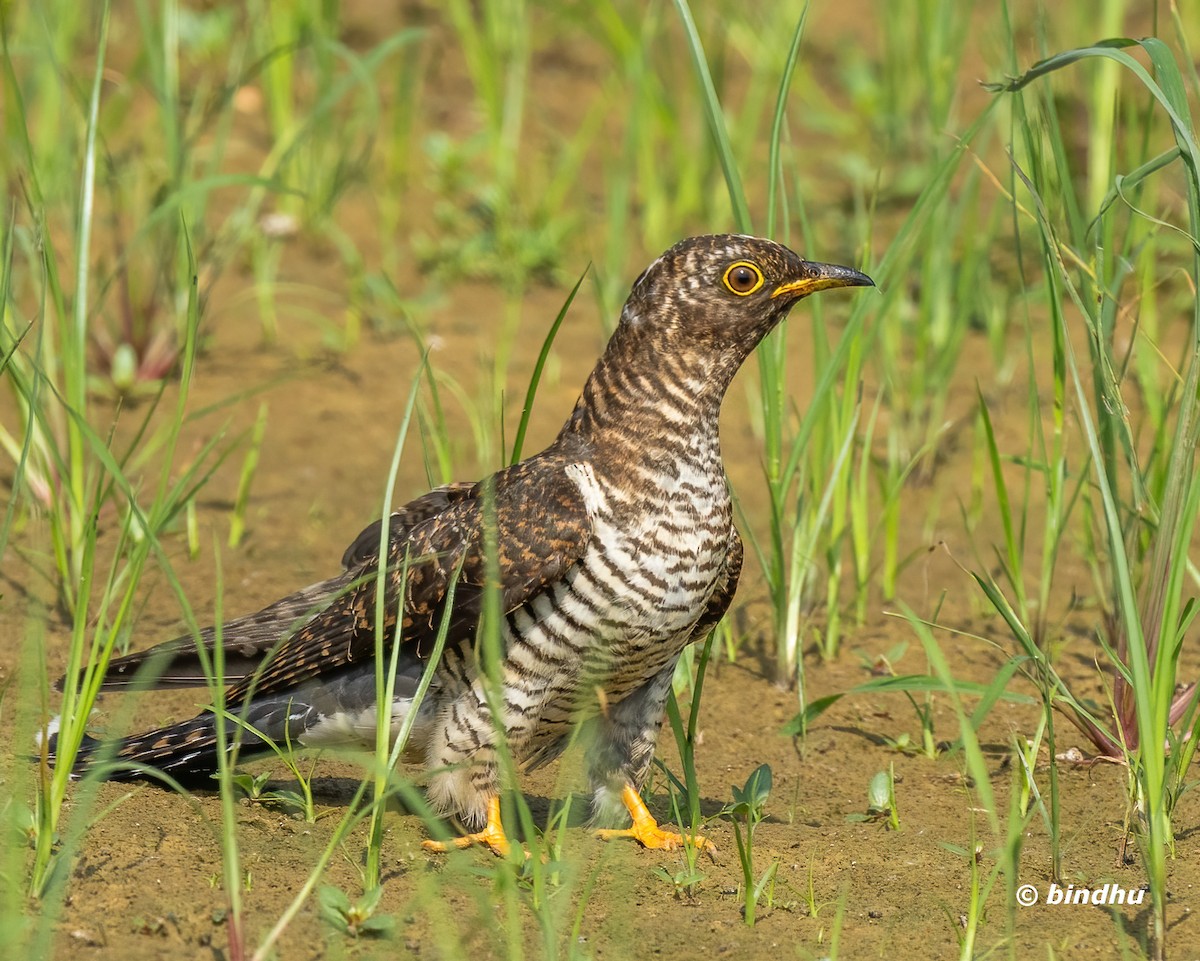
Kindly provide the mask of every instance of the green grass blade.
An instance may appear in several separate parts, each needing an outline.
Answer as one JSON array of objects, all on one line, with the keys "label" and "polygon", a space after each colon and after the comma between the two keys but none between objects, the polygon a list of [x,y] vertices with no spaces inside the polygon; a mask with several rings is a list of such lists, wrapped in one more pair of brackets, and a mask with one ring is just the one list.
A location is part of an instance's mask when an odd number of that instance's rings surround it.
[{"label": "green grass blade", "polygon": [[513,443],[510,464],[517,464],[521,458],[527,428],[545,364],[558,332],[589,270],[585,269],[568,295],[543,341],[526,393],[521,416]]}]

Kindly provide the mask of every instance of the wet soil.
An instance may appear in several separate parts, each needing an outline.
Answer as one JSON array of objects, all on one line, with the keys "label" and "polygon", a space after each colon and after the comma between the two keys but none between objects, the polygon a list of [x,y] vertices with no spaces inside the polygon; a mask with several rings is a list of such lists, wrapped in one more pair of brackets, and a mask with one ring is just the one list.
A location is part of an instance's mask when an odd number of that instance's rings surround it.
[{"label": "wet soil", "polygon": [[[995,868],[997,844],[957,751],[929,759],[895,750],[902,737],[920,743],[919,719],[903,694],[847,696],[820,717],[802,743],[779,733],[798,708],[797,695],[773,684],[772,645],[761,574],[750,564],[733,615],[741,643],[736,660],[715,656],[703,694],[697,766],[705,813],[713,817],[757,765],[770,764],[775,785],[755,841],[755,874],[778,862],[777,884],[753,929],[741,922],[740,872],[730,824],[715,816],[706,829],[719,851],[693,890],[679,890],[669,878],[684,869],[683,856],[594,840],[581,824],[565,831],[563,884],[547,894],[555,924],[553,953],[609,958],[957,957],[970,904],[972,859],[985,880]],[[223,546],[244,447],[217,471],[198,504],[201,556],[189,560],[182,531],[166,541],[173,567],[199,617],[248,611],[335,570],[344,545],[375,515],[419,353],[412,339],[369,332],[343,350],[330,352],[304,298],[321,290],[320,310],[341,317],[350,304],[346,280],[321,245],[300,237],[289,245],[279,279],[302,293],[279,301],[281,340],[264,347],[246,272],[223,274],[208,303],[206,347],[196,373],[191,410],[241,397],[188,423],[180,451],[193,451],[217,433],[231,438],[253,426],[260,402],[267,406],[267,428],[250,501],[247,538],[237,550]],[[67,816],[90,819],[54,927],[54,954],[83,959],[228,958],[227,896],[222,888],[218,798],[202,792],[188,799],[151,786],[102,784],[91,802]],[[495,862],[479,850],[432,857],[419,848],[426,831],[419,818],[397,808],[387,814],[382,912],[398,922],[388,941],[353,940],[322,921],[314,898],[306,903],[279,941],[278,958],[483,958],[517,956],[551,956],[530,909],[507,918],[493,899]],[[963,681],[989,681],[1014,648],[964,568],[1000,540],[995,519],[967,532],[957,503],[969,493],[976,452],[964,441],[945,445],[932,476],[906,489],[904,550],[914,552],[897,592],[905,605],[961,633],[938,633],[953,675]],[[271,805],[240,805],[237,837],[244,873],[244,928],[247,945],[259,944],[313,868],[362,771],[352,760],[325,756],[316,763],[314,783],[320,819],[311,824]],[[1012,949],[1013,956],[1143,957],[1150,907],[1016,907],[999,887],[987,900],[977,945]],[[1124,851],[1128,775],[1119,765],[1096,763],[1061,767],[1063,883],[1139,888],[1145,879],[1134,850]],[[34,520],[17,531],[5,563],[0,621],[0,673],[13,679],[32,617],[45,624],[46,659],[52,676],[63,667],[70,626],[46,602],[46,531]],[[437,345],[431,363],[474,394],[490,361],[488,334],[504,299],[492,286],[459,284],[444,290],[422,318]],[[928,670],[911,627],[876,593],[861,626],[845,619],[845,652],[832,664],[806,657],[808,698],[844,691],[868,679],[874,659],[908,642],[897,673]],[[533,416],[527,451],[553,437],[603,343],[603,318],[581,297],[559,337]],[[1177,855],[1170,867],[1172,957],[1200,957],[1200,922],[1191,915],[1200,884],[1200,806],[1190,793],[1177,809]],[[751,525],[762,524],[766,503],[745,398],[752,386],[746,373],[730,394],[723,422],[728,468]],[[991,383],[985,344],[967,349],[981,369],[962,371],[951,397],[950,418],[970,418],[978,376],[992,399],[1002,448],[1019,450],[1027,428],[1024,386]],[[1040,714],[1031,704],[999,702],[979,729],[1001,818],[1010,811],[1014,739],[1033,735]],[[1089,573],[1065,568],[1056,584],[1060,596],[1081,598],[1064,629],[1062,662],[1071,680],[1099,697]],[[518,397],[566,289],[532,288],[520,301],[520,347],[509,370],[510,397]],[[136,695],[131,718],[120,699],[104,698],[98,722],[156,725],[191,715],[204,698],[198,693]],[[183,629],[178,603],[160,573],[142,584],[133,646],[144,646]],[[551,803],[581,789],[576,759],[569,757],[519,784],[543,824]],[[1045,892],[1051,882],[1046,826],[1035,817],[1021,840],[1021,882]],[[863,820],[871,776],[894,767],[900,829]],[[459,475],[472,478],[498,465],[477,464],[469,417],[451,401],[446,408]],[[360,828],[333,858],[322,882],[358,893],[365,836]],[[396,497],[416,496],[434,481],[415,435],[400,466]],[[350,196],[342,208],[343,223],[374,244],[371,197]],[[954,742],[958,723],[945,697],[934,696],[936,738]],[[27,736],[28,726],[15,709],[0,716],[5,743]],[[802,402],[815,376],[800,350],[792,387]],[[651,808],[669,819],[663,779],[652,787]],[[289,784],[281,766],[260,761],[248,770],[271,770],[280,788]],[[666,734],[659,754],[677,772],[676,749]],[[1059,748],[1087,746],[1062,723]],[[588,258],[575,251],[567,266],[581,269]],[[415,266],[398,284],[419,284]],[[508,403],[510,430],[520,409]]]}]

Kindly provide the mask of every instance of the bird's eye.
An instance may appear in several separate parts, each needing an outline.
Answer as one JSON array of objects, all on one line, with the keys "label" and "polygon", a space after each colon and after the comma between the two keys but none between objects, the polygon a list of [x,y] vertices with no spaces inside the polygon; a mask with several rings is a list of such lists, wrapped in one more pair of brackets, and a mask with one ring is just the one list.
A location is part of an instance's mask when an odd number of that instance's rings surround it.
[{"label": "bird's eye", "polygon": [[764,277],[759,267],[749,261],[740,261],[733,264],[728,268],[723,276],[723,282],[727,289],[740,296],[747,296],[759,290],[764,285]]}]

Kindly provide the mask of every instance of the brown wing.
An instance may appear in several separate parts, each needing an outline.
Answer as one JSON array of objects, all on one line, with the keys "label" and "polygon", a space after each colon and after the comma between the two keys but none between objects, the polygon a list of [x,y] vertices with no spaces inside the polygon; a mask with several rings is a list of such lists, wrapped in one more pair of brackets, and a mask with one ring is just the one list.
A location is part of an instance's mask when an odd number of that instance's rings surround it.
[{"label": "brown wing", "polygon": [[[377,562],[381,521],[376,521],[360,532],[341,558],[345,573],[302,589],[254,613],[225,623],[220,630],[224,655],[224,675],[230,683],[250,677],[260,667],[265,657],[312,617],[350,589],[361,578],[364,567],[373,571]],[[156,688],[196,686],[207,683],[209,676],[204,663],[210,661],[218,633],[215,627],[207,627],[197,635],[188,634],[110,661],[100,690],[116,690],[134,686]],[[388,535],[392,541],[403,542],[413,528],[431,519],[468,495],[475,486],[472,482],[460,482],[433,489],[390,514]],[[201,658],[198,645],[207,650],[207,657]],[[61,689],[64,680],[60,678],[56,685]],[[141,672],[149,664],[153,669]]]},{"label": "brown wing", "polygon": [[[564,472],[568,462],[560,456],[541,455],[504,470],[456,498],[447,508],[388,542],[388,564],[384,576],[384,630],[393,635],[403,587],[403,620],[400,633],[401,643],[415,645],[418,655],[429,651],[440,627],[448,588],[458,571],[447,643],[458,645],[470,643],[482,607],[488,567],[488,541],[494,542],[502,609],[507,612],[521,606],[562,575],[581,557],[592,530],[580,489]],[[375,651],[377,565],[373,557],[358,572],[357,583],[288,639],[255,677],[244,680],[228,692],[227,701],[233,707],[250,695],[279,691],[342,666],[371,658]]]},{"label": "brown wing", "polygon": [[[315,584],[273,603],[260,611],[225,623],[220,633],[224,655],[224,676],[231,682],[251,675],[260,665],[264,657],[286,637],[345,590],[354,580],[353,575],[344,574]],[[197,635],[183,635],[150,648],[110,660],[100,690],[114,690],[136,686],[154,688],[198,686],[207,683],[209,675],[204,668],[204,660],[211,660],[217,636],[216,627],[207,627]],[[200,645],[209,653],[203,659],[197,650]],[[56,685],[61,691],[64,679],[60,678]],[[152,665],[145,673],[140,669]]]},{"label": "brown wing", "polygon": [[[403,539],[416,526],[444,512],[448,507],[465,499],[476,486],[474,482],[455,482],[435,489],[409,502],[391,514],[389,520],[389,541]],[[342,558],[342,567],[349,571],[376,564],[380,545],[381,520],[376,520],[364,529],[346,550]]]}]

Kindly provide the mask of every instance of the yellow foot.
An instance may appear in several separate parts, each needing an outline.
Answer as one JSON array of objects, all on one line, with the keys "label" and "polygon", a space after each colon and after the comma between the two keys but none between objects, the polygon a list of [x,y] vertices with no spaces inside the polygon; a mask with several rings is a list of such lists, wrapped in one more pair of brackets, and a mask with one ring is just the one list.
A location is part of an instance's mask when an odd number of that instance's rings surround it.
[{"label": "yellow foot", "polygon": [[488,813],[487,824],[481,831],[454,838],[448,844],[433,840],[425,840],[422,845],[425,850],[436,852],[447,852],[451,847],[461,849],[477,845],[485,846],[499,857],[507,857],[510,851],[510,844],[503,829],[500,817],[500,803],[498,797],[488,801]]},{"label": "yellow foot", "polygon": [[[622,793],[622,799],[633,820],[632,826],[627,829],[608,829],[596,831],[596,836],[601,839],[608,840],[623,838],[633,838],[646,848],[651,849],[674,850],[684,846],[685,840],[680,834],[661,829],[646,807],[637,791],[630,785],[626,785]],[[700,835],[690,839],[696,848],[712,856],[717,852],[712,842]]]}]

